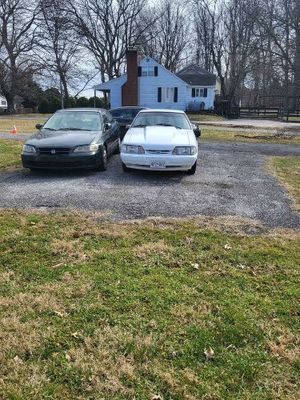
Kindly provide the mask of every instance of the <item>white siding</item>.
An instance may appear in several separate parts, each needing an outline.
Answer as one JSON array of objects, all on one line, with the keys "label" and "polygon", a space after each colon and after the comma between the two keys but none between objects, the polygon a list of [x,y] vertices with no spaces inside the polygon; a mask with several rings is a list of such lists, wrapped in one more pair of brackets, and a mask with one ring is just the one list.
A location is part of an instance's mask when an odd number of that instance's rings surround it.
[{"label": "white siding", "polygon": [[[144,107],[155,108],[176,109],[185,110],[186,106],[186,92],[187,84],[170,72],[163,67],[151,58],[145,58],[140,61],[139,65],[140,67],[147,66],[158,66],[158,76],[143,76],[139,77],[139,90],[138,94],[139,98],[139,105]],[[158,102],[158,87],[178,88],[178,102]]]},{"label": "white siding", "polygon": [[110,107],[111,109],[120,107],[122,106],[121,102],[122,96],[121,92],[122,93],[121,89],[123,84],[125,83],[127,79],[127,75],[125,74],[120,77],[96,86],[95,89],[99,91],[104,90],[110,90],[109,95],[109,99]]},{"label": "white siding", "polygon": [[204,109],[206,110],[214,108],[215,92],[215,86],[193,86],[193,88],[207,88],[207,97],[192,97],[192,87],[189,87],[187,91],[186,100],[186,105],[187,107],[192,103],[199,105],[202,102],[206,103]]}]

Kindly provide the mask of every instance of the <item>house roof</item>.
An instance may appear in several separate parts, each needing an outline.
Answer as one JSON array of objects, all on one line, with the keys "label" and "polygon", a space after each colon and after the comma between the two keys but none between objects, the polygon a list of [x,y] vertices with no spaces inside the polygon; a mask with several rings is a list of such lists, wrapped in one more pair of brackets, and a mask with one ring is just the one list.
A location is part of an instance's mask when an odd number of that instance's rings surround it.
[{"label": "house roof", "polygon": [[188,66],[179,71],[179,72],[175,74],[181,79],[190,85],[199,86],[214,86],[216,83],[216,77],[215,75],[200,67],[194,64],[192,64]]},{"label": "house roof", "polygon": [[115,78],[110,80],[94,86],[93,89],[96,90],[109,90],[111,84],[116,82],[118,81],[122,81],[126,82],[127,78],[127,74],[124,74],[117,78]]}]

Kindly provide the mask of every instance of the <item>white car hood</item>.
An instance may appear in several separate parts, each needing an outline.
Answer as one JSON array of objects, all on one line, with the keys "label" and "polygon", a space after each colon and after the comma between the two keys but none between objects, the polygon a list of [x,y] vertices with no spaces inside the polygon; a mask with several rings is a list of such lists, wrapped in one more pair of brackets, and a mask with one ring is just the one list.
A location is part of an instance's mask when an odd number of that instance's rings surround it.
[{"label": "white car hood", "polygon": [[178,129],[174,127],[158,126],[148,126],[144,127],[130,128],[127,132],[123,140],[123,144],[129,144],[142,145],[145,149],[156,148],[172,148],[175,146],[189,146],[197,146],[197,141],[194,132],[190,129]]}]

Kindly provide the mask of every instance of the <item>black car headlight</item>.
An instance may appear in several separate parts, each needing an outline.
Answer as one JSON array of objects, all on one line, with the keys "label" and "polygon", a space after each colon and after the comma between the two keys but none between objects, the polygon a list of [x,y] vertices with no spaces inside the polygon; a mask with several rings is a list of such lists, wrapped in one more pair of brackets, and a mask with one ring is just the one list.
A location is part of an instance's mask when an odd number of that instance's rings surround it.
[{"label": "black car headlight", "polygon": [[88,145],[83,145],[75,147],[73,151],[75,153],[92,153],[97,151],[99,147],[99,145],[97,144],[92,144]]},{"label": "black car headlight", "polygon": [[175,147],[172,153],[174,155],[191,155],[195,155],[197,152],[197,150],[195,146],[178,146],[176,147]]},{"label": "black car headlight", "polygon": [[25,154],[34,154],[36,153],[36,149],[35,146],[26,144],[24,144],[23,147],[22,152]]}]

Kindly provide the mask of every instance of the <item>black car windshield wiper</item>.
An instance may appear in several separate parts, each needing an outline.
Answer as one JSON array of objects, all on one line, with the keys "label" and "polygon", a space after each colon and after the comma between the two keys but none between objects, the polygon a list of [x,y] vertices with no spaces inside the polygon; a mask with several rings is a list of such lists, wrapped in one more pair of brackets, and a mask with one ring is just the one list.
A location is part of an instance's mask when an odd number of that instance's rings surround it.
[{"label": "black car windshield wiper", "polygon": [[139,125],[134,125],[133,128],[138,127],[145,127],[148,125],[142,124],[137,124]]},{"label": "black car windshield wiper", "polygon": [[90,129],[86,129],[71,127],[67,127],[69,128],[60,128],[57,130],[68,131],[72,131],[70,130],[75,131],[90,131]]},{"label": "black car windshield wiper", "polygon": [[43,129],[47,130],[56,131],[56,129],[47,127],[43,127]]}]

